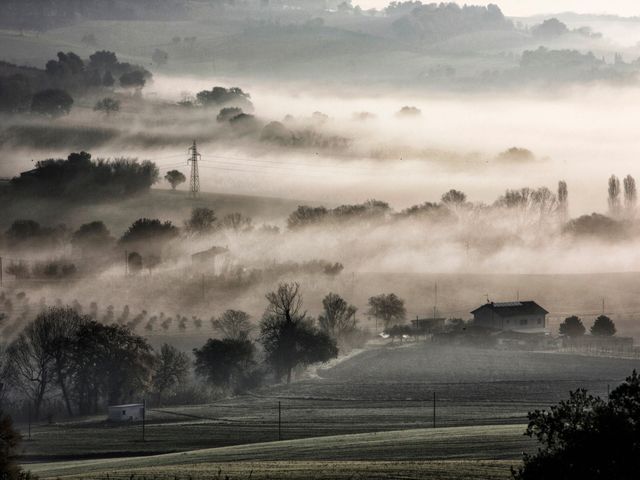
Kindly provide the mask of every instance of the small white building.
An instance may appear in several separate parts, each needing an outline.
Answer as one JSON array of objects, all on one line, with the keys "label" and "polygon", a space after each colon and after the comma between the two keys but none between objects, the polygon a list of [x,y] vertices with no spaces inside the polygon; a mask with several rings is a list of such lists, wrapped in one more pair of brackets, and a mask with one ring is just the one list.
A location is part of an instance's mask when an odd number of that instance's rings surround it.
[{"label": "small white building", "polygon": [[108,406],[108,420],[116,422],[142,421],[144,414],[144,406],[141,402],[136,404],[129,404]]}]

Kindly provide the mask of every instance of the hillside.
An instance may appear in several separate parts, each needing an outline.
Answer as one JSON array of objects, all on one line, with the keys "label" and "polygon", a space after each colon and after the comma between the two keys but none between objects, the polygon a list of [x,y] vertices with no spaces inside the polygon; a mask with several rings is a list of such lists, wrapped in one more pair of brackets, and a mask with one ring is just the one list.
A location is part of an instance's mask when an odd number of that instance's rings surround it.
[{"label": "hillside", "polygon": [[288,199],[202,192],[196,200],[191,199],[185,190],[174,191],[161,189],[152,189],[149,193],[107,203],[82,204],[61,200],[49,199],[45,202],[36,200],[17,200],[3,205],[0,209],[0,228],[5,229],[16,219],[29,218],[47,225],[51,223],[51,218],[56,218],[56,224],[62,223],[72,228],[94,220],[102,220],[117,237],[135,220],[143,217],[170,220],[180,227],[189,216],[193,207],[212,207],[219,217],[229,213],[239,212],[254,219],[254,223],[269,222],[280,222],[301,203],[309,203]]},{"label": "hillside", "polygon": [[[27,467],[43,478],[115,478],[132,475],[193,475],[197,477],[215,474],[220,468],[226,474],[230,469],[243,472],[254,471],[252,478],[264,478],[264,469],[273,475],[277,472],[279,478],[308,478],[303,473],[315,470],[318,465],[331,466],[329,470],[341,472],[338,477],[335,472],[329,477],[317,476],[313,478],[347,478],[363,466],[359,462],[378,460],[364,469],[373,473],[385,472],[394,476],[404,471],[414,475],[431,471],[435,478],[442,478],[472,465],[476,476],[458,476],[454,478],[504,478],[510,462],[497,463],[469,462],[478,459],[509,459],[515,463],[521,451],[531,445],[522,435],[522,424],[497,427],[470,427],[416,430],[337,436],[255,444],[200,450],[157,456],[112,460],[34,464]],[[434,460],[456,460],[456,462],[434,462]],[[279,477],[281,471],[291,470],[283,477]],[[228,462],[239,463],[231,467]],[[292,467],[288,462],[296,462]]]}]

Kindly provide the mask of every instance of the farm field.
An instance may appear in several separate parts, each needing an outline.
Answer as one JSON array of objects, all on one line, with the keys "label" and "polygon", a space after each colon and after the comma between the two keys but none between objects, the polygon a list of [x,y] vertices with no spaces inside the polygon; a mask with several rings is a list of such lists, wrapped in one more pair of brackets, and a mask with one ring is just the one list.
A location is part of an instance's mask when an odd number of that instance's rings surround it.
[{"label": "farm field", "polygon": [[[220,470],[227,476],[229,467],[237,474],[252,471],[264,477],[266,471],[276,472],[290,470],[283,478],[307,478],[302,473],[311,471],[314,464],[317,472],[324,471],[318,478],[341,478],[331,471],[356,473],[364,466],[360,462],[384,459],[369,465],[373,474],[383,472],[396,475],[403,470],[414,475],[423,470],[431,468],[436,478],[455,478],[441,475],[472,466],[475,472],[478,463],[488,470],[488,478],[504,478],[510,464],[516,464],[520,453],[532,446],[531,441],[522,436],[522,424],[490,427],[463,427],[411,430],[314,438],[200,450],[157,456],[120,459],[76,461],[28,465],[32,472],[47,478],[115,478],[133,475],[209,475]],[[475,462],[474,459],[505,460],[502,462]],[[483,478],[471,476],[461,478]],[[319,467],[328,461],[324,468]],[[293,468],[288,462],[294,462]]]},{"label": "farm field", "polygon": [[[559,354],[451,348],[422,343],[414,345],[380,347],[367,350],[329,368],[317,370],[313,377],[290,384],[266,388],[255,394],[224,399],[210,404],[178,407],[149,407],[145,442],[141,442],[141,425],[108,425],[102,416],[69,422],[61,421],[32,427],[32,441],[23,443],[22,457],[24,461],[53,461],[108,458],[157,454],[270,442],[278,439],[278,401],[282,407],[281,439],[288,441],[316,437],[402,431],[404,435],[438,432],[440,428],[469,427],[475,432],[497,432],[492,428],[505,428],[521,443],[527,411],[548,407],[567,397],[569,390],[585,388],[598,395],[605,395],[608,385],[617,385],[638,366],[638,361]],[[496,451],[485,450],[492,442],[478,441],[473,458],[496,459]],[[523,448],[518,442],[516,447],[509,451],[508,458],[517,457]],[[436,430],[432,429],[434,392],[436,397]],[[389,451],[384,451],[378,459],[389,459]],[[348,454],[349,460],[359,460],[358,455]],[[26,435],[26,425],[21,425],[22,430]]]}]

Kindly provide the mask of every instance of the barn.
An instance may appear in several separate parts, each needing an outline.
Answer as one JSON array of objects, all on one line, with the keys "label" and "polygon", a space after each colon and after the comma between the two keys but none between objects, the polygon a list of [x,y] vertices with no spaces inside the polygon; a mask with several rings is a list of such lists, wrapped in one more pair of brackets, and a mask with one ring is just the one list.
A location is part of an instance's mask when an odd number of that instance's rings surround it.
[{"label": "barn", "polygon": [[477,326],[498,330],[507,331],[513,331],[529,333],[544,332],[547,325],[546,320],[546,316],[549,312],[533,301],[516,301],[512,302],[496,303],[490,302],[472,311],[474,318],[473,323]]},{"label": "barn", "polygon": [[140,403],[135,404],[129,404],[108,406],[108,421],[119,422],[142,421],[144,416],[144,404]]}]

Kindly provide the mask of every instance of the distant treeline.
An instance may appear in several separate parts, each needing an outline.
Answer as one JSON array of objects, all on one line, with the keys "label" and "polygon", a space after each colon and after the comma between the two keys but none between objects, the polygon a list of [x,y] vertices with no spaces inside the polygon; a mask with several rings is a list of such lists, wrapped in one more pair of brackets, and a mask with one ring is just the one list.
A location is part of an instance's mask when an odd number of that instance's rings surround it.
[{"label": "distant treeline", "polygon": [[74,23],[79,19],[110,20],[174,19],[184,16],[186,0],[84,0],[80,1],[72,0],[3,0],[0,4],[0,26],[33,30],[44,30]]},{"label": "distant treeline", "polygon": [[50,159],[37,162],[35,169],[23,173],[11,180],[8,195],[42,197],[71,198],[113,198],[119,196],[128,196],[147,191],[159,178],[159,170],[153,162],[126,158],[92,160],[88,152],[71,153],[67,159]]},{"label": "distant treeline", "polygon": [[109,92],[115,87],[134,89],[142,88],[151,77],[151,73],[141,66],[119,61],[115,53],[107,51],[97,51],[85,61],[73,52],[58,52],[57,58],[47,62],[44,70],[31,67],[24,67],[0,61],[0,112],[14,113],[27,111],[55,116],[68,113],[73,105],[73,95],[82,95],[88,92],[98,93]]}]

